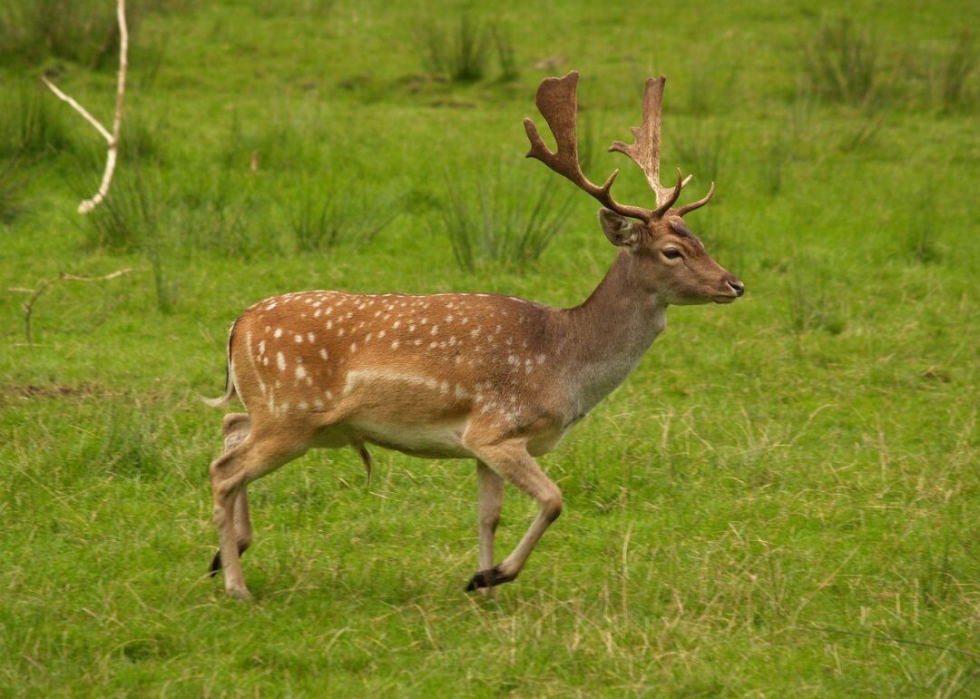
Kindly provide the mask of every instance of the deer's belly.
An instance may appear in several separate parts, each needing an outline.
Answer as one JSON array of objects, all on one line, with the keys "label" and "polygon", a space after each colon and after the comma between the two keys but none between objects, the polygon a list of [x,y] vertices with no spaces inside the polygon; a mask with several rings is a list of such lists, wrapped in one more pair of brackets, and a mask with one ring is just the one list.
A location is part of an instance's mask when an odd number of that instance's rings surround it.
[{"label": "deer's belly", "polygon": [[414,456],[430,458],[466,458],[474,455],[462,445],[462,436],[465,429],[465,423],[461,421],[446,422],[437,424],[413,425],[388,424],[364,421],[358,421],[351,424],[352,431],[356,436],[370,443]]}]

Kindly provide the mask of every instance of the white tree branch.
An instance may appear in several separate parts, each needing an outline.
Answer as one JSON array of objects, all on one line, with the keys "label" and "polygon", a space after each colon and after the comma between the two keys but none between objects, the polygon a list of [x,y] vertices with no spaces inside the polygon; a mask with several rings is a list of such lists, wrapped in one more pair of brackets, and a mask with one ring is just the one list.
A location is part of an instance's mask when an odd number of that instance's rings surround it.
[{"label": "white tree branch", "polygon": [[46,77],[42,75],[41,78],[42,82],[49,88],[61,99],[66,102],[77,111],[93,126],[98,130],[111,146],[112,140],[112,136],[109,131],[82,106],[73,98],[63,92]]},{"label": "white tree branch", "polygon": [[106,166],[100,186],[95,196],[81,202],[78,208],[79,213],[85,214],[93,210],[107,195],[116,165],[124,99],[126,74],[128,65],[128,33],[125,14],[125,0],[118,0],[117,13],[120,35],[120,64],[118,73],[116,103],[112,134],[83,107],[74,99],[62,91],[45,77],[41,78],[45,85],[53,91],[56,96],[66,102],[93,126],[107,140],[108,148]]}]

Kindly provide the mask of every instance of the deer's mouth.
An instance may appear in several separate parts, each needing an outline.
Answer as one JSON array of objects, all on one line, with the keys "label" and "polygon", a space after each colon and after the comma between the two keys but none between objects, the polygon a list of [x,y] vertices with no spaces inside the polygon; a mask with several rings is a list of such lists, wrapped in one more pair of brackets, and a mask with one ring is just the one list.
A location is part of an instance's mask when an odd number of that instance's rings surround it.
[{"label": "deer's mouth", "polygon": [[718,304],[729,304],[734,302],[738,297],[738,295],[734,294],[721,295],[717,295],[712,298],[713,301]]}]

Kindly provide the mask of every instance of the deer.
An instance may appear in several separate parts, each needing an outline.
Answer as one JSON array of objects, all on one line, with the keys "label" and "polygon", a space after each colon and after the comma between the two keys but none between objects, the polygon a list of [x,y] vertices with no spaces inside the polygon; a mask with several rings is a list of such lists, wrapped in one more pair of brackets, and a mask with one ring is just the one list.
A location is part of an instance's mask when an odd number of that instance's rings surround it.
[{"label": "deer", "polygon": [[[371,474],[369,445],[424,458],[476,460],[479,568],[465,588],[484,591],[517,578],[542,535],[562,512],[562,493],[536,460],[556,448],[563,436],[630,375],[666,325],[665,312],[670,305],[729,304],[744,294],[745,285],[713,259],[683,217],[708,203],[715,192],[713,181],[704,198],[675,208],[683,188],[691,181],[678,170],[676,183],[665,187],[660,180],[661,110],[666,77],[646,81],[641,126],[631,128],[635,143],[615,142],[608,150],[626,155],[640,168],[655,197],[653,209],[618,203],[610,193],[618,168],[599,186],[589,180],[580,167],[576,124],[578,72],[561,77],[542,80],[535,102],[555,138],[556,151],[547,148],[531,118],[523,121],[531,146],[528,154],[599,201],[599,227],[618,252],[605,276],[585,302],[570,308],[555,308],[512,296],[483,293],[401,294],[356,294],[339,291],[307,291],[274,296],[254,304],[233,322],[227,340],[225,395],[207,402],[216,408],[229,404],[237,395],[247,412],[227,414],[223,419],[224,452],[209,465],[214,517],[219,543],[209,574],[223,572],[225,591],[234,598],[251,600],[239,559],[253,540],[246,490],[249,484],[314,448],[354,448]],[[495,566],[494,543],[506,483],[536,500],[538,512],[514,550]]]}]

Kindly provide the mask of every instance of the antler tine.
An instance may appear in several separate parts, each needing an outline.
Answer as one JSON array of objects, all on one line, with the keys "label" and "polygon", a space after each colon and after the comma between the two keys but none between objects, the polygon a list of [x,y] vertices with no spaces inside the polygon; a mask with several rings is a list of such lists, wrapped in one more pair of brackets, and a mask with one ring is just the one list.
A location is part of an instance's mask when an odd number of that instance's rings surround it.
[{"label": "antler tine", "polygon": [[662,218],[676,202],[680,195],[682,189],[691,176],[685,179],[680,168],[677,168],[677,182],[673,189],[663,188],[667,192],[666,197],[654,212],[654,218]]},{"label": "antler tine", "polygon": [[685,205],[681,207],[676,211],[676,215],[683,216],[688,213],[705,205],[712,199],[715,191],[715,183],[711,182],[708,193],[702,199]]},{"label": "antler tine", "polygon": [[620,152],[635,162],[643,172],[650,188],[654,191],[657,202],[655,216],[660,217],[664,215],[680,194],[680,190],[690,182],[692,176],[679,180],[679,185],[674,187],[665,187],[660,182],[661,122],[662,103],[666,77],[662,76],[658,79],[648,78],[644,92],[642,126],[629,128],[636,140],[631,146],[617,140],[609,149],[610,152]]},{"label": "antler tine", "polygon": [[556,139],[557,152],[551,152],[542,140],[533,120],[525,117],[524,124],[531,147],[526,156],[538,159],[551,169],[571,181],[599,201],[606,207],[624,216],[638,219],[648,222],[654,217],[654,210],[620,204],[613,199],[610,190],[619,170],[615,170],[601,186],[594,185],[583,173],[578,159],[577,140],[577,86],[579,75],[577,71],[572,71],[562,78],[546,78],[539,86],[536,97],[536,104]]}]

